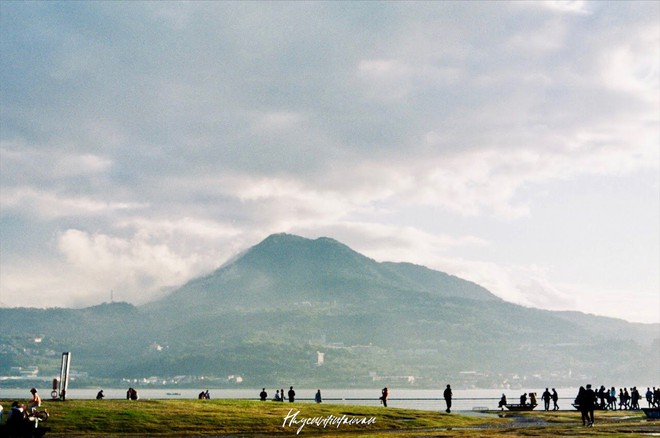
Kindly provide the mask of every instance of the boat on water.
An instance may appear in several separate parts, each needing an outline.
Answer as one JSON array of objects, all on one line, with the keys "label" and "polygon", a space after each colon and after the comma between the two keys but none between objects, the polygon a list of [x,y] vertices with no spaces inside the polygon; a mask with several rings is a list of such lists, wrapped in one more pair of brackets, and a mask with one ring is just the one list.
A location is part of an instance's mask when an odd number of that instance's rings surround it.
[{"label": "boat on water", "polygon": [[167,392],[166,395],[171,396],[178,396],[182,394],[178,392],[177,392]]},{"label": "boat on water", "polygon": [[537,405],[535,404],[506,404],[504,405],[508,410],[513,411],[530,411],[534,409]]},{"label": "boat on water", "polygon": [[660,408],[655,407],[657,408],[641,408],[649,419],[660,419]]}]

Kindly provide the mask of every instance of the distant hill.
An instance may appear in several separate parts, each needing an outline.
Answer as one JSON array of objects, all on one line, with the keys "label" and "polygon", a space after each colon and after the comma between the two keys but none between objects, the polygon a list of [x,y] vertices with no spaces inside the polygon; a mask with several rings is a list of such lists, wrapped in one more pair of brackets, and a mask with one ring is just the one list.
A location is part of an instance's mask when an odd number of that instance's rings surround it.
[{"label": "distant hill", "polygon": [[[660,325],[637,324],[573,312],[554,312],[528,308],[505,302],[478,285],[444,273],[408,263],[378,263],[329,238],[311,239],[276,233],[206,276],[192,280],[158,301],[137,307],[122,302],[81,309],[0,309],[0,374],[10,366],[44,364],[57,368],[56,355],[49,363],[48,353],[72,350],[75,366],[93,376],[114,379],[145,376],[241,376],[247,386],[297,384],[370,386],[385,382],[434,386],[447,381],[466,386],[523,385],[537,380],[540,385],[574,384],[588,379],[593,383],[612,385],[635,378],[640,383],[660,380],[656,367],[636,367],[633,374],[630,364],[659,363]],[[38,347],[30,344],[32,336],[44,336]]]}]

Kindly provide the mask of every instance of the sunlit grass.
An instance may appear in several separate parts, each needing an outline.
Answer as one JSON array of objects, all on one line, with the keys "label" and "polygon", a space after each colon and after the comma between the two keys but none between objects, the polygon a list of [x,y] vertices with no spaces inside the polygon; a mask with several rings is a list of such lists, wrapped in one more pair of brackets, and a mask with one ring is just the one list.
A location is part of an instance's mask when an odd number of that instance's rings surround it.
[{"label": "sunlit grass", "polygon": [[[65,402],[46,402],[43,407],[49,410],[51,417],[44,425],[51,427],[50,437],[84,436],[89,437],[112,436],[233,436],[248,434],[255,436],[280,435],[295,435],[301,424],[283,424],[287,416],[298,412],[297,419],[317,417],[326,418],[330,416],[339,417],[375,418],[374,424],[328,426],[305,425],[299,435],[381,437],[436,437],[455,436],[466,437],[497,436],[508,437],[575,436],[633,436],[640,434],[660,433],[660,422],[647,421],[643,413],[626,411],[597,412],[595,428],[582,427],[579,413],[572,411],[538,411],[518,413],[494,412],[486,416],[478,416],[420,410],[327,404],[262,402],[243,400],[141,400],[137,401],[119,400],[70,400]],[[11,402],[1,401],[6,413]]]}]

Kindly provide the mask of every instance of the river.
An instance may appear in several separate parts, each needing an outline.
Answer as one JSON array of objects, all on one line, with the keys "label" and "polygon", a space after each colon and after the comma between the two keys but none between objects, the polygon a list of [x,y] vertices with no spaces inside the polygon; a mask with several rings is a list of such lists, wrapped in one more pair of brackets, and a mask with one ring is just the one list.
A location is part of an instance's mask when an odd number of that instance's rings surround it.
[{"label": "river", "polygon": [[[540,397],[545,388],[533,388],[528,390],[474,389],[453,389],[453,411],[470,411],[481,408],[496,409],[501,395],[505,393],[510,403],[516,403],[523,392],[536,392],[538,402],[542,405]],[[241,389],[225,389],[203,388],[194,389],[172,388],[137,388],[140,399],[196,399],[199,393],[208,389],[212,399],[258,399],[261,388]],[[445,410],[445,403],[442,397],[442,390],[399,388],[391,387],[388,406],[392,407],[431,410]],[[368,389],[321,389],[324,402],[336,404],[373,406],[379,406],[380,388]],[[559,395],[559,405],[561,409],[570,409],[577,392],[577,388],[556,388]],[[9,400],[26,400],[30,397],[29,388],[23,389],[0,389],[0,399]],[[100,388],[94,389],[69,389],[68,399],[94,399]],[[308,403],[313,402],[316,389],[295,388],[297,402]],[[103,388],[105,399],[126,399],[126,388]],[[50,393],[46,387],[39,391],[45,401],[50,398]],[[275,394],[275,389],[267,388],[269,401]]]}]

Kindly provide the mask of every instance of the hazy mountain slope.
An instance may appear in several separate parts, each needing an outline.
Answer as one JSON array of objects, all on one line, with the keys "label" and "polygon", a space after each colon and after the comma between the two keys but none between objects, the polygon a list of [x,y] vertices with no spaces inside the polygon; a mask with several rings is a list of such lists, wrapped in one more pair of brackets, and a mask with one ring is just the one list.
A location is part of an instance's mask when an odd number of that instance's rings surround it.
[{"label": "hazy mountain slope", "polygon": [[341,305],[361,305],[380,302],[384,300],[405,301],[410,299],[410,292],[426,294],[443,297],[458,297],[482,300],[499,300],[495,296],[479,286],[446,274],[409,264],[379,263],[360,254],[333,239],[323,238],[312,240],[290,235],[278,234],[269,237],[246,252],[240,257],[205,277],[192,281],[151,307],[161,309],[171,306],[181,309],[196,308],[220,301],[225,308],[253,309],[276,308],[300,302],[324,303],[335,302]]},{"label": "hazy mountain slope", "polygon": [[[42,351],[73,351],[77,369],[108,377],[179,375],[241,375],[252,385],[290,381],[316,383],[365,385],[372,381],[370,376],[415,376],[423,386],[451,377],[457,379],[461,370],[477,370],[482,385],[492,385],[517,375],[539,375],[565,385],[574,376],[598,376],[606,381],[629,377],[632,364],[641,363],[656,356],[650,342],[660,325],[643,325],[571,312],[554,312],[522,307],[499,299],[479,285],[417,265],[405,263],[379,263],[328,237],[313,240],[279,233],[250,248],[209,275],[195,279],[156,302],[136,307],[121,302],[84,309],[0,309],[0,341],[10,347],[0,350],[0,368],[38,358]],[[635,369],[638,377],[652,380],[660,377],[655,369]],[[40,349],[35,349],[29,336],[44,336]],[[314,366],[319,351],[325,354],[323,367]]]}]

